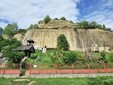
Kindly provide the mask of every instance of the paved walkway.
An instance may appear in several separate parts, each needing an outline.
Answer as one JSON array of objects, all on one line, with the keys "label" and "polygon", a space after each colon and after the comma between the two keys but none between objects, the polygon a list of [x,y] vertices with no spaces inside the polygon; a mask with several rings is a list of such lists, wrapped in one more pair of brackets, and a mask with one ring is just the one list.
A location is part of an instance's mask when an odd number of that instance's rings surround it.
[{"label": "paved walkway", "polygon": [[[113,76],[113,73],[95,73],[91,74],[31,74],[26,78],[65,78],[63,77],[70,78],[77,78],[88,77],[92,77],[105,76]],[[0,77],[11,78],[17,78],[20,76],[18,75],[0,75]]]},{"label": "paved walkway", "polygon": [[63,77],[70,78],[77,78],[81,77],[79,78],[86,77],[92,77],[105,76],[113,76],[113,73],[97,73],[93,74],[41,74],[35,75],[37,74],[31,74],[30,77],[35,78],[65,78]]}]

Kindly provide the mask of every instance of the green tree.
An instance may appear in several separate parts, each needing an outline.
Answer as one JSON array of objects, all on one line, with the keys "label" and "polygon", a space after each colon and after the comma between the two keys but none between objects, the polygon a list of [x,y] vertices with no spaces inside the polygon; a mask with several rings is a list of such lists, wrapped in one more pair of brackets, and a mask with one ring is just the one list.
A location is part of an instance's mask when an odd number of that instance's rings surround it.
[{"label": "green tree", "polygon": [[95,28],[97,27],[97,23],[95,21],[91,21],[93,22],[89,23],[90,28],[96,29]]},{"label": "green tree", "polygon": [[33,29],[35,27],[33,26],[35,25],[31,24],[28,29]]},{"label": "green tree", "polygon": [[5,46],[4,48],[3,46],[2,52],[3,56],[7,58],[6,59],[10,62],[8,63],[20,63],[21,59],[24,57],[24,53],[22,52],[17,52],[13,50],[12,51],[13,47],[9,46]]},{"label": "green tree", "polygon": [[3,33],[7,35],[12,36],[15,34],[16,34],[18,28],[17,23],[11,23],[13,24],[8,24],[5,28],[3,32]]},{"label": "green tree", "polygon": [[82,29],[89,29],[90,28],[89,23],[89,22],[84,20],[84,21],[77,23],[78,27]]},{"label": "green tree", "polygon": [[0,27],[0,36],[3,32],[3,29],[4,28]]},{"label": "green tree", "polygon": [[66,20],[66,18],[65,17],[61,17],[60,20]]},{"label": "green tree", "polygon": [[84,29],[88,29],[89,27],[89,22],[84,20],[82,23],[82,25]]},{"label": "green tree", "polygon": [[31,24],[28,29],[29,30],[30,29],[34,29],[38,28],[37,24],[33,24],[35,25]]},{"label": "green tree", "polygon": [[24,35],[25,34],[27,30],[25,29],[18,29],[18,33],[20,33]]},{"label": "green tree", "polygon": [[105,30],[106,28],[107,27],[103,24],[102,28]]},{"label": "green tree", "polygon": [[102,25],[98,24],[97,27],[98,29],[102,29],[103,28]]},{"label": "green tree", "polygon": [[47,23],[51,20],[50,16],[48,15],[44,18],[44,22]]},{"label": "green tree", "polygon": [[69,50],[69,45],[67,40],[64,34],[61,34],[57,39],[57,49],[66,51]]},{"label": "green tree", "polygon": [[17,52],[12,49],[14,49],[22,44],[20,43],[22,42],[15,40],[17,39],[12,39],[8,40],[4,39],[5,40],[0,41],[0,47],[1,45],[0,49],[3,55],[3,56],[7,58],[9,62],[14,63],[19,63],[22,58],[24,54],[24,53]]}]

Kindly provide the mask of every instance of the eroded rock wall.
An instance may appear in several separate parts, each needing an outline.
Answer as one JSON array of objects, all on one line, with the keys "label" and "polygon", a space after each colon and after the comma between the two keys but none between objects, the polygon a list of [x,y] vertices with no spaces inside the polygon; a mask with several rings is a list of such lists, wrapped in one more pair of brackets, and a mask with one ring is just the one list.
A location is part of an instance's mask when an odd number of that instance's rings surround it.
[{"label": "eroded rock wall", "polygon": [[74,30],[72,29],[32,29],[30,30],[26,33],[24,38],[22,42],[23,44],[27,44],[26,40],[29,39],[33,39],[35,42],[34,46],[37,47],[42,47],[47,46],[47,48],[56,48],[57,42],[57,38],[60,34],[64,34],[66,37],[70,46],[70,50],[75,50],[76,46],[75,41]]},{"label": "eroded rock wall", "polygon": [[47,48],[56,48],[57,42],[57,38],[60,34],[64,34],[66,37],[70,46],[70,50],[84,51],[86,49],[92,49],[94,51],[103,51],[103,50],[107,51],[111,50],[111,49],[113,46],[113,33],[107,31],[96,29],[87,29],[89,30],[78,29],[74,30],[73,28],[71,29],[32,29],[26,32],[25,36],[22,42],[24,44],[26,44],[26,40],[29,39],[33,39],[35,42],[34,46],[37,47],[42,47],[47,46]]}]

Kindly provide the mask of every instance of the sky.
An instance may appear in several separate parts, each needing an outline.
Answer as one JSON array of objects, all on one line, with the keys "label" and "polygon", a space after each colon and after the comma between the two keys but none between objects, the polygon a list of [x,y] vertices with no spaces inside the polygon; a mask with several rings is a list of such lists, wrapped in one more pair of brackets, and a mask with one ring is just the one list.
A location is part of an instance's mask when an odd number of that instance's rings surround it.
[{"label": "sky", "polygon": [[67,20],[70,20],[74,22],[79,22],[85,20],[90,21],[88,22],[95,21],[100,24],[104,24],[107,26],[105,27],[112,28],[113,30],[113,0],[0,0],[0,26],[4,28],[7,24],[12,24],[10,23],[17,22],[20,29],[21,28],[27,28],[31,25],[29,24],[37,24],[39,20],[45,19],[43,18],[47,15],[48,15],[52,18],[59,18],[63,16],[66,17]]}]

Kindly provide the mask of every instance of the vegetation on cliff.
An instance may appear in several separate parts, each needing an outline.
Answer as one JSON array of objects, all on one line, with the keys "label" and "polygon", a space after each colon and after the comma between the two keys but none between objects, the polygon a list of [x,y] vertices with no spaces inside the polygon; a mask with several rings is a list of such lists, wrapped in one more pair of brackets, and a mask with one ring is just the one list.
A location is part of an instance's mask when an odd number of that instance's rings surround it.
[{"label": "vegetation on cliff", "polygon": [[69,45],[67,40],[64,34],[61,34],[57,39],[57,49],[60,50],[64,50],[65,51],[69,50]]},{"label": "vegetation on cliff", "polygon": [[107,28],[103,23],[103,25],[99,24],[96,22],[95,21],[89,22],[85,20],[81,22],[77,22],[76,24],[77,28],[82,29],[100,29],[108,31],[111,31],[112,32],[111,28]]}]

